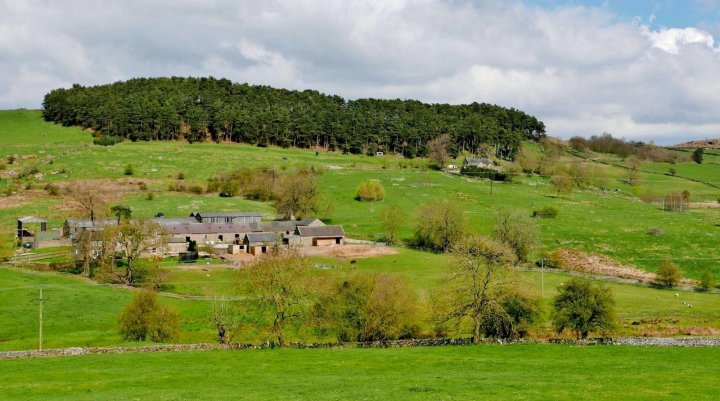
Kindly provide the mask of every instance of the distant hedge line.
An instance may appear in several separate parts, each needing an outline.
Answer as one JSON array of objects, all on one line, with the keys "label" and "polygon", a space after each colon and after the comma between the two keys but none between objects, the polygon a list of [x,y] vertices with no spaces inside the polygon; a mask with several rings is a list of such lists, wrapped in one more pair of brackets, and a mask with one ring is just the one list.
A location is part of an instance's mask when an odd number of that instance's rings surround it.
[{"label": "distant hedge line", "polygon": [[236,83],[226,79],[173,77],[169,78],[141,78],[104,85],[85,87],[76,84],[69,88],[56,89],[45,95],[43,106],[44,119],[69,126],[79,126],[94,130],[98,136],[118,137],[133,140],[187,140],[191,142],[209,140],[243,142],[262,146],[271,145],[320,148],[356,153],[373,154],[377,151],[401,154],[408,157],[425,155],[427,141],[441,134],[448,134],[452,137],[451,152],[467,151],[473,153],[489,149],[499,157],[512,158],[523,140],[538,140],[546,135],[543,122],[521,111],[483,103],[474,103],[465,105],[427,104],[415,100],[345,99],[311,90],[298,91]]}]

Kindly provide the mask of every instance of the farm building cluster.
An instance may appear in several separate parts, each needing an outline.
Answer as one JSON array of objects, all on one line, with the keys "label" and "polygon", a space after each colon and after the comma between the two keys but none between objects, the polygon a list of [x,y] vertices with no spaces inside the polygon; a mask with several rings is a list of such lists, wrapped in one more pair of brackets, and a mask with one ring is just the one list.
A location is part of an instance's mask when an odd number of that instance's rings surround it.
[{"label": "farm building cluster", "polygon": [[[260,213],[250,212],[194,212],[188,217],[165,217],[161,212],[155,217],[147,220],[158,227],[158,237],[162,235],[164,239],[162,249],[152,249],[151,254],[176,256],[189,251],[192,245],[210,247],[216,252],[226,252],[232,254],[245,253],[255,255],[266,253],[273,247],[283,245],[301,247],[325,247],[345,244],[345,235],[343,227],[339,225],[327,225],[317,218],[307,218],[300,220],[270,221],[262,222]],[[102,245],[102,232],[107,227],[119,224],[116,219],[67,219],[64,223],[61,232],[51,237],[77,248],[81,233],[90,232],[99,250]],[[49,237],[46,222],[32,218],[23,218],[18,220],[18,236],[35,247],[42,247],[44,243],[38,239]],[[36,223],[36,230],[32,231],[25,228],[30,223]]]}]

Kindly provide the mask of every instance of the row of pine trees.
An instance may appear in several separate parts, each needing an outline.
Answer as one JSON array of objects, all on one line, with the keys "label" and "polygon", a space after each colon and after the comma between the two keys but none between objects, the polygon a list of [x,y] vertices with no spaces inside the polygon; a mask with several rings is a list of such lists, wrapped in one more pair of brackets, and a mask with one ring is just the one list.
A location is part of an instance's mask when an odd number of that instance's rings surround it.
[{"label": "row of pine trees", "polygon": [[538,140],[545,135],[545,126],[541,121],[521,111],[483,103],[474,103],[466,105],[428,104],[413,100],[393,100],[371,99],[346,100],[338,96],[326,95],[314,90],[299,91],[236,83],[225,79],[172,77],[168,78],[141,78],[104,85],[86,87],[75,84],[70,88],[55,89],[45,96],[43,104],[44,119],[69,126],[79,126],[91,129],[99,135],[117,137],[132,140],[186,140],[193,142],[209,140],[242,142],[263,146],[272,145],[307,148],[313,147],[347,152],[373,154],[378,151],[412,157],[425,155],[427,141],[444,133],[452,137],[451,152],[466,151],[475,154],[489,149],[500,157],[513,158],[523,140]]}]

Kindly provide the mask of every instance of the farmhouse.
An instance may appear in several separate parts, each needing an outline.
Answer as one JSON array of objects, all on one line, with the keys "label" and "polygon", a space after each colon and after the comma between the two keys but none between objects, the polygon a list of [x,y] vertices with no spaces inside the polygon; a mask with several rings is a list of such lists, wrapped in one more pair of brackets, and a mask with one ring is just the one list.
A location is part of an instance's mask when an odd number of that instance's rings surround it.
[{"label": "farmhouse", "polygon": [[463,168],[469,167],[492,168],[496,166],[493,161],[487,158],[469,158],[465,157],[463,161]]},{"label": "farmhouse", "polygon": [[[255,255],[265,253],[272,247],[283,244],[302,246],[324,246],[342,244],[344,239],[344,232],[341,226],[326,226],[320,219],[308,218],[297,221],[280,221],[260,222],[260,213],[248,212],[194,212],[188,217],[165,217],[162,213],[148,221],[158,224],[168,239],[164,250],[167,254],[176,255],[187,251],[191,242],[211,246],[218,250],[225,249],[230,253],[246,252]],[[109,219],[91,221],[87,219],[67,219],[63,226],[63,235],[77,247],[78,234],[86,230],[98,232],[109,226],[117,225],[117,220]]]},{"label": "farmhouse", "polygon": [[193,212],[189,217],[194,218],[199,222],[204,223],[260,223],[261,215],[255,212]]}]

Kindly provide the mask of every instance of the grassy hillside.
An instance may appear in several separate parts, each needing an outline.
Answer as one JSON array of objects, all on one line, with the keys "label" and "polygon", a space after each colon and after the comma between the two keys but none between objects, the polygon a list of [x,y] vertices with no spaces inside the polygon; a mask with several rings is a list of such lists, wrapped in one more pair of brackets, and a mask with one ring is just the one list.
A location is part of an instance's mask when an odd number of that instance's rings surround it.
[{"label": "grassy hillside", "polygon": [[0,361],[3,380],[0,386],[0,399],[113,400],[140,399],[167,400],[185,399],[304,400],[337,400],[360,399],[387,400],[485,400],[512,399],[535,400],[605,400],[621,398],[625,400],[716,400],[716,390],[720,382],[720,368],[715,362],[720,356],[720,349],[631,348],[622,346],[578,347],[543,345],[521,346],[473,346],[403,349],[253,350],[230,352],[204,352],[121,354],[8,361]]},{"label": "grassy hillside", "polygon": [[[511,183],[490,186],[489,182],[428,170],[423,160],[404,160],[392,156],[373,157],[270,147],[266,148],[237,144],[162,142],[127,142],[111,147],[90,145],[90,135],[76,128],[61,127],[41,121],[39,111],[0,111],[0,151],[23,156],[18,165],[8,165],[6,169],[19,170],[34,165],[44,176],[20,180],[17,195],[0,199],[0,223],[11,226],[15,217],[32,214],[47,218],[57,227],[72,213],[62,196],[52,197],[40,189],[48,182],[69,182],[80,179],[113,179],[119,202],[128,203],[136,216],[151,216],[160,211],[170,216],[184,216],[195,210],[259,210],[268,218],[274,217],[272,205],[235,198],[167,192],[168,185],[174,183],[176,174],[182,172],[188,185],[205,185],[207,178],[235,168],[247,166],[268,166],[279,171],[305,165],[324,171],[320,178],[321,186],[334,205],[334,211],[326,218],[333,223],[342,224],[350,235],[361,238],[379,238],[383,232],[375,217],[384,208],[393,204],[401,206],[413,222],[418,206],[424,203],[448,199],[462,204],[475,232],[492,231],[494,212],[501,208],[514,208],[529,214],[535,209],[545,206],[555,206],[561,211],[557,219],[538,220],[544,250],[565,247],[603,254],[650,271],[655,271],[664,257],[674,258],[686,276],[698,278],[703,270],[709,270],[720,279],[720,265],[715,250],[720,242],[720,208],[695,208],[686,213],[664,212],[658,203],[643,203],[636,195],[664,196],[669,190],[689,190],[693,201],[716,202],[720,196],[720,189],[682,177],[713,183],[720,179],[720,172],[709,154],[706,164],[679,163],[676,177],[663,175],[668,166],[660,163],[645,162],[638,185],[630,186],[624,182],[623,160],[610,155],[588,155],[589,159],[598,159],[597,167],[607,179],[608,193],[597,188],[577,189],[571,194],[558,197],[547,180],[534,176],[519,176]],[[380,180],[388,194],[383,202],[363,203],[353,199],[357,185],[368,178]],[[133,181],[144,181],[155,194],[153,201],[125,176],[124,169],[129,163],[134,167]],[[409,239],[413,227],[409,222],[401,232],[401,238]],[[665,234],[659,237],[647,235],[650,228],[661,228]],[[561,159],[569,163],[577,157],[566,153]],[[20,145],[19,132],[27,141],[30,145]],[[0,190],[11,180],[1,179]],[[528,146],[529,153],[537,150],[534,146]]]}]

